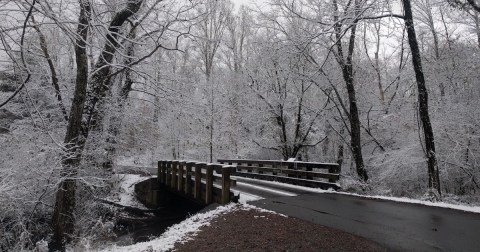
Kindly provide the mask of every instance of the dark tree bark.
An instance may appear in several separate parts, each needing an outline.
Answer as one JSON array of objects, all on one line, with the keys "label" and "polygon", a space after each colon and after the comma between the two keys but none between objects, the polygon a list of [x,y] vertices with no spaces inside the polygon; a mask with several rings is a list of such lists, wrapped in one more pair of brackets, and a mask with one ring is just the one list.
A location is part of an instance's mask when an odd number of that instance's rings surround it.
[{"label": "dark tree bark", "polygon": [[85,106],[86,119],[82,126],[82,133],[86,139],[91,128],[99,125],[102,120],[102,112],[98,105],[111,89],[112,84],[110,80],[111,66],[115,52],[119,45],[118,38],[119,32],[122,25],[139,10],[144,0],[129,0],[125,8],[116,13],[110,23],[107,36],[107,40],[101,54],[98,59],[95,65],[96,70],[91,79],[91,84],[89,89]]},{"label": "dark tree bark", "polygon": [[419,113],[424,133],[424,138],[426,149],[426,153],[428,161],[428,174],[429,180],[428,185],[430,189],[435,190],[441,195],[441,190],[439,177],[439,173],[436,156],[434,137],[429,115],[428,102],[428,96],[425,79],[422,68],[421,56],[416,36],[413,19],[411,4],[410,0],[402,0],[403,2],[405,14],[405,23],[407,31],[409,44],[411,49],[413,67],[415,72],[418,91]]},{"label": "dark tree bark", "polygon": [[358,21],[359,8],[360,8],[358,0],[354,1],[355,17],[351,27],[347,55],[345,59],[342,43],[342,21],[339,20],[338,11],[338,6],[337,1],[334,0],[333,3],[335,12],[334,17],[336,38],[337,60],[341,68],[348,95],[349,103],[349,107],[350,107],[348,116],[350,124],[351,148],[355,163],[358,176],[365,182],[369,179],[365,167],[362,153],[361,140],[361,123],[359,117],[353,73],[353,55],[355,47],[356,30]]},{"label": "dark tree bark", "polygon": [[88,29],[91,12],[91,6],[89,0],[79,0],[81,9],[77,31],[77,38],[75,47],[77,70],[76,85],[65,140],[66,153],[62,163],[63,167],[62,175],[63,179],[57,191],[54,213],[52,222],[54,234],[48,248],[53,251],[58,250],[65,251],[65,243],[71,241],[71,235],[74,230],[74,222],[75,194],[76,189],[75,178],[85,144],[90,128],[92,118],[100,118],[100,112],[97,107],[97,103],[103,100],[108,90],[112,87],[109,81],[111,69],[110,65],[118,45],[117,39],[119,30],[125,21],[138,11],[143,1],[141,0],[132,0],[128,1],[126,8],[116,13],[111,22],[108,31],[106,44],[95,66],[96,71],[91,80],[91,87],[87,93],[88,81],[88,58],[86,48],[86,42],[88,38]]},{"label": "dark tree bark", "polygon": [[74,220],[75,196],[76,188],[75,177],[80,160],[82,149],[78,146],[83,112],[83,108],[86,98],[86,94],[88,79],[88,62],[86,50],[86,43],[88,35],[89,22],[91,14],[91,8],[89,0],[79,0],[80,6],[80,12],[75,50],[77,69],[76,83],[72,105],[70,113],[66,135],[64,140],[66,151],[62,164],[63,165],[62,180],[57,191],[54,211],[52,223],[53,229],[53,235],[52,240],[49,245],[49,250],[54,251],[58,250],[65,251],[65,243],[70,241],[74,230]]}]

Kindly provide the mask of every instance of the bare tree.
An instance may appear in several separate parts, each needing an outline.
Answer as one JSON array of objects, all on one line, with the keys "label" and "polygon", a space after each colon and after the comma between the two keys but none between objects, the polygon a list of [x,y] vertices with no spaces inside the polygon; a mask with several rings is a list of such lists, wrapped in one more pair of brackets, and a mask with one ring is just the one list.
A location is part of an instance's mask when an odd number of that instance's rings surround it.
[{"label": "bare tree", "polygon": [[405,25],[407,29],[408,39],[412,55],[412,62],[415,73],[418,90],[419,113],[424,133],[424,138],[428,163],[428,176],[429,180],[428,185],[431,190],[436,190],[436,193],[441,194],[440,180],[435,148],[435,144],[433,131],[430,120],[428,104],[428,95],[425,78],[423,73],[422,66],[421,56],[417,40],[413,19],[412,8],[410,0],[402,0],[405,14]]},{"label": "bare tree", "polygon": [[[335,41],[336,51],[335,55],[337,61],[340,66],[347,90],[349,103],[349,110],[348,117],[350,124],[351,147],[355,162],[357,174],[363,181],[367,181],[368,177],[363,158],[361,140],[361,124],[360,120],[355,89],[354,78],[353,58],[355,49],[356,30],[360,14],[361,16],[361,0],[349,1],[349,4],[345,8],[353,12],[349,15],[353,15],[352,22],[349,24],[345,24],[345,19],[340,19],[340,12],[337,0],[333,0],[334,19]],[[344,26],[347,26],[350,30],[350,34],[348,41],[347,50],[345,55],[343,44]]]},{"label": "bare tree", "polygon": [[208,126],[209,136],[209,159],[211,163],[213,160],[214,138],[214,127],[215,99],[215,87],[214,82],[211,77],[214,69],[214,61],[221,42],[223,38],[224,32],[227,26],[227,22],[231,14],[231,3],[227,0],[207,0],[205,4],[205,9],[200,11],[205,13],[204,20],[200,24],[201,35],[198,37],[198,41],[203,62],[206,80],[206,82],[209,87],[208,104],[210,116],[210,121]]},{"label": "bare tree", "polygon": [[88,36],[89,24],[92,11],[90,1],[86,0],[79,0],[80,8],[80,12],[77,30],[77,37],[75,43],[75,52],[77,67],[77,71],[74,96],[70,113],[66,135],[64,140],[66,151],[63,163],[62,180],[57,190],[54,210],[52,222],[53,230],[53,236],[49,246],[49,250],[64,250],[65,243],[71,241],[72,236],[74,229],[74,211],[75,205],[76,183],[75,177],[77,173],[77,169],[80,163],[81,153],[83,149],[79,143],[82,120],[84,112],[84,105],[86,98],[88,79],[88,61],[86,49],[86,43]]}]

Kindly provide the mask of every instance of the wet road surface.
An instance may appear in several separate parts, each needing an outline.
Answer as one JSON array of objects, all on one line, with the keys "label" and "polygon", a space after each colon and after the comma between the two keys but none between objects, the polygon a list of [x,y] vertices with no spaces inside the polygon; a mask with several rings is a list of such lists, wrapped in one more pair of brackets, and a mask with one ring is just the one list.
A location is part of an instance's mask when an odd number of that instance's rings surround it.
[{"label": "wet road surface", "polygon": [[407,251],[480,251],[480,214],[465,212],[457,210],[381,200],[362,198],[353,196],[330,193],[322,193],[318,194],[310,193],[292,197],[274,197],[252,202],[250,204],[326,226],[335,228],[367,238],[377,242],[392,250]]},{"label": "wet road surface", "polygon": [[[294,217],[341,230],[361,236],[379,243],[388,248],[400,251],[465,251],[480,252],[480,214],[451,209],[427,206],[376,199],[371,199],[332,193],[313,193],[308,189],[285,187],[265,181],[248,179],[237,177],[237,186],[232,189],[238,192],[264,198],[264,199],[248,203],[256,206]],[[149,172],[156,173],[155,168],[149,168]]]}]

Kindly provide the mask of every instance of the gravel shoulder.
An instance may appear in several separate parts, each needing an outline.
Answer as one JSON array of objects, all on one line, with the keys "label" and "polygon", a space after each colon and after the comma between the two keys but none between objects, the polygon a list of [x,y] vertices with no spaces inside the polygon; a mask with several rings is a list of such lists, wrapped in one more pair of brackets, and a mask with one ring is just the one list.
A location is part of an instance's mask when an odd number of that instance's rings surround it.
[{"label": "gravel shoulder", "polygon": [[210,226],[202,227],[193,239],[183,243],[176,243],[174,251],[287,251],[389,251],[389,250],[370,240],[338,230],[291,217],[287,217],[273,213],[263,212],[256,209],[239,209],[234,211],[220,216],[213,220]]}]

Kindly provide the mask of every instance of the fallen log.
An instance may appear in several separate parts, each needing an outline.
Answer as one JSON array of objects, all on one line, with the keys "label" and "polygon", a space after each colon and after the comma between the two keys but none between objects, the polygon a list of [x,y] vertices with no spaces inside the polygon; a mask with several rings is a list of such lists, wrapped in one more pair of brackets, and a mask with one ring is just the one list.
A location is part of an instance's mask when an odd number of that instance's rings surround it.
[{"label": "fallen log", "polygon": [[125,211],[132,214],[139,216],[145,216],[145,214],[150,213],[157,213],[162,210],[166,208],[162,207],[159,207],[155,209],[143,209],[136,207],[123,205],[116,202],[111,201],[104,199],[99,198],[95,198],[95,200],[105,204],[120,208]]}]

